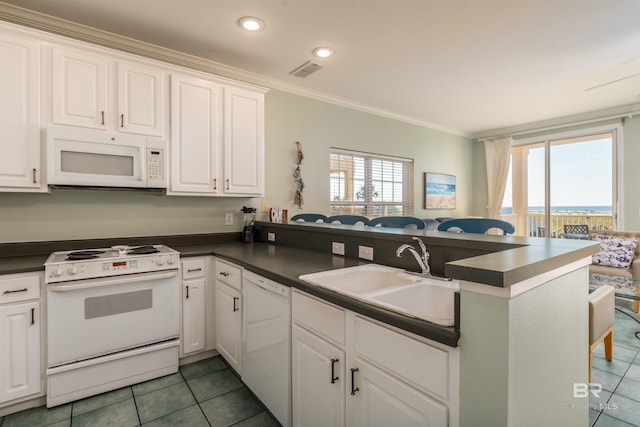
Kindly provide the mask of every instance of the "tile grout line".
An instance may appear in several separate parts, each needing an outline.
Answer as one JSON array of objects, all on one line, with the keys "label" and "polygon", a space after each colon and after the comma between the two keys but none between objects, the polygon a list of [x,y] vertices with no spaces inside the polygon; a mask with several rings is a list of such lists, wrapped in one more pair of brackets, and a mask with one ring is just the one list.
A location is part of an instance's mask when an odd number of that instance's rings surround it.
[{"label": "tile grout line", "polygon": [[[622,376],[621,376],[620,380],[616,385],[610,396],[605,403],[605,407],[607,405],[626,376],[630,368],[634,365],[633,361],[637,358],[640,353],[640,347],[638,347],[634,356],[629,363],[629,365]],[[602,409],[594,421],[591,425],[592,427],[596,426],[597,422],[604,413],[604,409]],[[619,421],[627,423],[625,421],[620,419],[614,416],[609,414],[604,414]],[[629,400],[634,400],[633,398]],[[621,395],[619,396],[626,397]],[[614,337],[615,339],[615,334]],[[640,402],[639,403],[640,406]]]},{"label": "tile grout line", "polygon": [[133,388],[133,386],[129,386],[129,387],[131,390],[131,394],[133,399],[134,405],[136,411],[136,415],[138,419],[138,426],[142,426],[142,424],[138,408],[136,396],[134,393]]},{"label": "tile grout line", "polygon": [[[199,410],[200,410],[209,426],[213,426],[212,425],[202,408],[189,384],[187,380],[184,376],[182,372],[183,371],[178,370],[182,378],[194,398],[194,399]],[[200,377],[196,377],[194,378],[198,378]],[[205,375],[200,375],[203,376]]]}]

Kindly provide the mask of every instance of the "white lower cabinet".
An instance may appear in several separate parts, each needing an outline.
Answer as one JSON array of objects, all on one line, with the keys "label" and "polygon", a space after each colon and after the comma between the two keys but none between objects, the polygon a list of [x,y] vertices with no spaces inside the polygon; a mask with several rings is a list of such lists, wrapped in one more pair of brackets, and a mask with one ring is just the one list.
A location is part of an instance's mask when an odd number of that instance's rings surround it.
[{"label": "white lower cabinet", "polygon": [[294,324],[292,328],[292,353],[293,407],[293,425],[303,427],[343,426],[345,422],[345,355],[344,351],[299,326]]},{"label": "white lower cabinet", "polygon": [[447,407],[413,388],[391,375],[362,359],[356,357],[353,364],[355,371],[351,374],[353,378],[349,413],[352,421],[348,425],[365,427],[370,426],[401,426],[405,427],[432,426],[447,426]]},{"label": "white lower cabinet", "polygon": [[203,351],[215,349],[216,342],[215,335],[215,295],[214,282],[210,277],[210,261],[213,257],[205,256],[184,258],[181,263],[182,275],[182,307],[181,344],[180,356],[188,356]]},{"label": "white lower cabinet", "polygon": [[18,399],[26,397],[34,397],[42,392],[41,332],[40,279],[40,274],[30,273],[0,276],[0,361],[0,406],[7,402],[12,403]]},{"label": "white lower cabinet", "polygon": [[293,292],[292,307],[293,424],[297,426],[430,426],[458,426],[459,388],[459,350],[415,335],[331,304],[297,290]]},{"label": "white lower cabinet", "polygon": [[241,291],[242,269],[236,265],[216,259],[215,308],[216,342],[216,349],[221,355],[236,372],[241,373],[241,350],[242,328],[242,295]]}]

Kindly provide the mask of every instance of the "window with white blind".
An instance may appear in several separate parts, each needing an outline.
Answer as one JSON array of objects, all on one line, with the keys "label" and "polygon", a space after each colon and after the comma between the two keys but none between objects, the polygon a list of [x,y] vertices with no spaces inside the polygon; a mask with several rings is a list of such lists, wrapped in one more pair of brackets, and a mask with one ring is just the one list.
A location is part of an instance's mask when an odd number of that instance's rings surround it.
[{"label": "window with white blind", "polygon": [[348,214],[361,215],[369,217],[413,215],[414,204],[413,189],[413,159],[408,159],[332,148],[330,154],[330,191],[331,215]]}]

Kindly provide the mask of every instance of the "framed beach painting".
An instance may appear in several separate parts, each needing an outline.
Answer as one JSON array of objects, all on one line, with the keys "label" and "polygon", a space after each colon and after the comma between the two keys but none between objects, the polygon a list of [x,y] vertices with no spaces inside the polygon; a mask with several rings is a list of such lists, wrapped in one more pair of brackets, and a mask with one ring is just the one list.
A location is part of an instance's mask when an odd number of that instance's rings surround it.
[{"label": "framed beach painting", "polygon": [[456,177],[452,175],[424,172],[425,192],[425,209],[456,209]]}]

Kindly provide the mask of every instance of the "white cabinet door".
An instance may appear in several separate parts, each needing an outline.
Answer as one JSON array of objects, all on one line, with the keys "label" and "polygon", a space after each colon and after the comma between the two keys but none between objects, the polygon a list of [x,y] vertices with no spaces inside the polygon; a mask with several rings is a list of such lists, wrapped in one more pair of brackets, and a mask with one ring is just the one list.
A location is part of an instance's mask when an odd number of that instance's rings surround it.
[{"label": "white cabinet door", "polygon": [[5,402],[40,392],[41,388],[40,337],[40,302],[30,302],[21,304],[0,306],[0,361],[0,402]]},{"label": "white cabinet door", "polygon": [[40,76],[40,44],[18,37],[13,37],[8,34],[0,34],[0,101],[0,128],[2,132],[0,136],[0,191],[17,191],[24,189],[38,190],[43,188],[40,154]]},{"label": "white cabinet door", "polygon": [[205,349],[206,340],[205,331],[205,281],[203,277],[202,279],[196,279],[183,282],[183,287],[182,291],[183,295],[182,350],[183,354],[187,354]]},{"label": "white cabinet door", "polygon": [[385,427],[389,426],[418,427],[444,427],[448,425],[447,416],[447,407],[409,386],[403,382],[359,358],[355,358],[354,368],[355,372],[350,371],[348,405],[350,425],[366,427]]},{"label": "white cabinet door", "polygon": [[228,194],[263,195],[264,191],[264,94],[233,87],[225,87],[224,92],[224,192]]},{"label": "white cabinet door", "polygon": [[164,98],[163,89],[164,74],[162,70],[123,62],[117,63],[118,71],[118,114],[117,118],[119,130],[123,132],[157,136],[163,136]]},{"label": "white cabinet door", "polygon": [[107,92],[108,62],[105,57],[93,55],[83,52],[54,47],[52,54],[53,67],[52,74],[53,109],[52,114],[52,119],[54,123],[103,129],[107,129],[107,121],[112,119],[108,116],[108,96]]},{"label": "white cabinet door", "polygon": [[190,193],[202,195],[214,195],[221,191],[222,185],[218,177],[220,158],[220,86],[213,82],[186,76],[171,75],[171,174],[170,193]]},{"label": "white cabinet door", "polygon": [[241,357],[242,307],[241,292],[225,284],[218,281],[216,283],[215,307],[216,319],[216,349],[236,372],[240,373],[241,363]]},{"label": "white cabinet door", "polygon": [[347,378],[345,376],[345,352],[297,325],[292,326],[292,373],[293,425],[303,427],[345,426],[345,386]]}]

